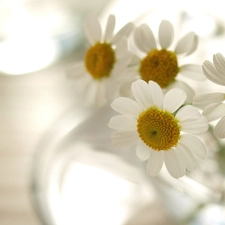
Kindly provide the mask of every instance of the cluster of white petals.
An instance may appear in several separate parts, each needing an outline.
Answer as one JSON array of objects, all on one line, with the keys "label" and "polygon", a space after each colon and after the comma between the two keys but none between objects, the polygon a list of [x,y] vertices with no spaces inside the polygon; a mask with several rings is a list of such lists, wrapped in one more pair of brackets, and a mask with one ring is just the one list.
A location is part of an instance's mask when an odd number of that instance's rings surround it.
[{"label": "cluster of white petals", "polygon": [[[172,24],[166,20],[162,20],[159,26],[158,35],[158,41],[156,38],[151,29],[147,24],[143,24],[136,28],[134,34],[134,40],[136,45],[139,50],[143,53],[141,56],[137,56],[133,62],[133,64],[138,66],[132,71],[134,76],[140,78],[139,69],[138,71],[140,62],[143,57],[143,54],[146,56],[149,52],[155,49],[165,49],[171,51],[175,53],[179,59],[186,57],[193,53],[196,49],[198,45],[198,36],[194,32],[190,32],[186,34],[186,35],[179,39],[177,43],[173,43],[174,41],[174,28]],[[196,81],[202,81],[206,78],[203,75],[201,65],[197,64],[186,64],[180,65],[179,61],[178,59],[179,74]],[[193,89],[188,85],[184,82],[176,78],[175,82],[171,83],[166,89],[171,89],[175,87],[181,88],[186,92],[187,96],[187,102],[191,101],[195,93]],[[172,48],[171,46],[175,46]]]},{"label": "cluster of white petals", "polygon": [[[210,122],[214,121],[219,120],[215,127],[215,135],[221,139],[225,138],[225,102],[224,104],[225,97],[225,93],[217,92],[211,92],[213,93],[208,93],[196,95],[193,99],[193,105],[203,109],[203,110],[202,114],[207,117],[208,121]],[[203,63],[202,68],[203,66],[203,71],[206,77],[215,84],[225,86],[225,57],[220,53],[218,53],[213,55],[213,63],[207,60]]]},{"label": "cluster of white petals", "polygon": [[[120,97],[114,100],[111,105],[113,109],[121,114],[111,118],[108,125],[110,128],[119,130],[113,133],[112,138],[113,144],[120,147],[130,146],[130,145],[135,143],[137,144],[136,151],[138,157],[142,160],[148,160],[147,165],[147,171],[149,175],[156,176],[162,168],[164,162],[168,171],[173,177],[178,178],[184,176],[187,170],[192,171],[195,167],[198,159],[204,159],[206,155],[206,150],[204,145],[194,134],[205,132],[208,128],[208,124],[206,118],[202,116],[196,107],[190,105],[182,106],[186,98],[185,92],[177,88],[169,91],[164,95],[162,90],[158,84],[152,81],[146,82],[142,80],[136,80],[132,85],[132,92],[135,100],[124,97]],[[180,134],[180,138],[176,145],[167,150],[156,150],[146,145],[139,136],[137,129],[137,121],[141,113],[152,106],[156,106],[158,108],[171,113],[173,115],[175,112],[175,117],[179,122],[181,129]]]},{"label": "cluster of white petals", "polygon": [[[72,78],[75,89],[83,105],[101,106],[112,101],[111,107],[120,114],[111,118],[108,125],[111,128],[116,130],[112,136],[112,143],[118,147],[125,147],[136,144],[136,153],[140,160],[145,161],[147,173],[152,176],[157,176],[164,165],[173,178],[179,178],[185,175],[187,171],[192,171],[200,160],[206,157],[206,149],[204,143],[195,135],[207,132],[209,123],[218,120],[215,129],[216,137],[225,138],[225,93],[220,92],[206,93],[196,95],[194,89],[180,78],[179,74],[194,81],[204,81],[206,78],[217,85],[225,86],[225,57],[220,53],[213,55],[213,62],[206,60],[203,65],[182,63],[182,59],[193,53],[198,48],[198,36],[193,32],[187,33],[175,43],[174,33],[174,27],[168,20],[162,20],[159,26],[157,36],[146,23],[136,27],[132,22],[126,23],[116,34],[115,29],[116,19],[114,15],[109,15],[104,31],[97,16],[92,15],[86,18],[85,31],[89,46],[84,59],[69,67],[67,71],[68,77]],[[139,132],[138,123],[140,116],[152,107],[156,107],[156,111],[165,112],[174,117],[174,124],[178,123],[179,136],[167,149],[153,148],[154,145],[146,144]],[[133,37],[135,51],[129,41],[129,37]],[[160,82],[154,80],[161,73]],[[109,50],[102,52],[105,45]],[[87,55],[91,50],[89,61]],[[159,135],[160,141],[165,140]],[[99,50],[92,50],[97,46]],[[168,125],[162,121],[163,126]]]},{"label": "cluster of white petals", "polygon": [[126,73],[127,68],[132,58],[132,54],[130,52],[128,48],[128,42],[127,38],[131,32],[133,28],[134,24],[130,22],[123,26],[115,35],[114,32],[116,20],[115,15],[109,15],[106,26],[105,32],[103,32],[99,21],[97,17],[93,15],[86,18],[85,28],[86,34],[88,40],[89,46],[93,46],[97,43],[109,43],[113,47],[115,55],[115,62],[109,76],[104,77],[100,80],[95,79],[91,76],[86,67],[84,61],[77,62],[69,67],[67,72],[68,76],[74,80],[74,87],[81,98],[82,96],[82,101],[85,105],[100,106],[111,100],[118,94],[120,81],[118,81],[123,74]]}]

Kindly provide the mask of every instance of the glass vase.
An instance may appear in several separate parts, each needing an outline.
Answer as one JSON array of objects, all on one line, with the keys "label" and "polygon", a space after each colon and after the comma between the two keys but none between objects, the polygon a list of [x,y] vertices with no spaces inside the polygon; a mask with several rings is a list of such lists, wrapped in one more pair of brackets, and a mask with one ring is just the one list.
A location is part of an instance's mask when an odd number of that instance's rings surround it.
[{"label": "glass vase", "polygon": [[[149,212],[147,209],[152,207],[153,204],[160,208],[161,202],[160,197],[146,174],[143,163],[139,161],[135,154],[134,148],[128,148],[122,149],[116,148],[112,145],[110,137],[113,131],[107,125],[109,120],[114,113],[109,104],[99,109],[75,107],[60,117],[47,133],[43,137],[37,149],[33,164],[31,176],[31,191],[35,208],[43,224],[54,225],[63,225],[77,224],[81,225],[94,224],[110,224],[115,225],[130,224],[144,213]],[[166,222],[168,216],[162,211],[158,211],[157,219]],[[146,224],[147,220],[144,216],[140,224]]]},{"label": "glass vase", "polygon": [[43,224],[54,225],[70,225],[74,224],[85,225],[91,224],[124,225],[144,225],[159,224],[206,225],[211,224],[218,225],[225,224],[224,191],[225,180],[222,168],[224,153],[221,148],[225,145],[214,137],[211,129],[200,137],[207,147],[208,153],[207,159],[200,162],[196,169],[180,179],[175,179],[168,175],[167,171],[163,168],[159,175],[153,178],[146,174],[145,163],[140,161],[135,154],[135,146],[127,148],[118,148],[112,145],[110,137],[113,131],[107,125],[110,118],[116,114],[111,108],[109,104],[98,109],[79,107],[74,107],[59,118],[51,128],[43,137],[37,149],[33,164],[31,178],[31,191],[35,208]]}]

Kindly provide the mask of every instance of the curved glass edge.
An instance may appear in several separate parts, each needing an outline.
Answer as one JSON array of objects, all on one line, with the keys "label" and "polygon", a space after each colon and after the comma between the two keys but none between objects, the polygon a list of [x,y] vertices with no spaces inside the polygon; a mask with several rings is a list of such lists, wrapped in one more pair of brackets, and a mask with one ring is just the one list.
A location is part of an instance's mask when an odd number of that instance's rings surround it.
[{"label": "curved glass edge", "polygon": [[53,225],[55,224],[51,214],[50,210],[46,201],[46,196],[44,191],[46,187],[46,173],[48,173],[48,163],[51,159],[55,152],[55,147],[62,138],[66,136],[69,132],[75,128],[91,115],[96,110],[84,108],[78,107],[80,106],[76,106],[66,112],[62,114],[50,128],[50,129],[45,132],[42,137],[38,145],[34,154],[31,168],[30,177],[30,192],[33,205],[36,212],[39,218],[43,225]]}]

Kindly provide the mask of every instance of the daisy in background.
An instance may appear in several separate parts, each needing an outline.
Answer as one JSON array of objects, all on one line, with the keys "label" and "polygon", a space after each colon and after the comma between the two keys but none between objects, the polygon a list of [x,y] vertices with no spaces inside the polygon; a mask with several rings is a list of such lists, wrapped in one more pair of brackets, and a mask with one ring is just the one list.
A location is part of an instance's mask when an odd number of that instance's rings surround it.
[{"label": "daisy in background", "polygon": [[161,169],[164,163],[169,173],[176,178],[180,178],[186,174],[186,170],[191,171],[196,165],[198,159],[204,159],[206,155],[206,149],[203,143],[194,134],[201,133],[207,131],[208,127],[207,119],[199,113],[198,109],[190,105],[183,105],[186,98],[186,93],[182,90],[177,88],[169,90],[165,95],[159,85],[153,81],[146,82],[140,79],[132,83],[131,89],[135,100],[125,97],[119,97],[112,102],[111,107],[122,115],[118,115],[111,118],[108,125],[110,128],[118,130],[112,134],[112,141],[115,146],[124,147],[137,143],[136,152],[137,156],[143,161],[148,160],[146,167],[147,173],[152,176],[156,176]]},{"label": "daisy in background", "polygon": [[201,81],[205,79],[205,78],[202,72],[201,65],[194,64],[190,64],[180,65],[178,58],[185,57],[189,55],[195,51],[198,45],[198,39],[197,35],[193,32],[188,33],[181,39],[177,43],[173,50],[169,50],[172,44],[174,39],[174,28],[172,24],[168,20],[164,20],[159,24],[158,37],[158,44],[153,33],[149,26],[147,24],[143,24],[136,28],[134,35],[134,42],[136,46],[140,51],[142,53],[140,57],[137,56],[136,60],[131,61],[134,65],[133,76],[140,78],[147,82],[151,80],[157,82],[161,88],[169,90],[174,87],[178,87],[184,90],[187,94],[187,102],[193,99],[194,93],[193,89],[185,83],[181,81],[177,80],[177,75],[180,74],[185,76],[194,80]]},{"label": "daisy in background", "polygon": [[85,55],[84,60],[76,63],[68,69],[68,76],[74,79],[75,87],[77,92],[83,99],[83,104],[90,105],[100,106],[116,96],[119,88],[119,84],[118,80],[126,70],[129,63],[133,55],[128,50],[128,44],[127,39],[133,27],[133,23],[128,23],[123,27],[114,36],[115,20],[116,20],[114,15],[109,15],[104,33],[101,28],[101,26],[97,17],[92,15],[86,19],[85,29],[89,44],[90,45]]},{"label": "daisy in background", "polygon": [[[216,125],[215,128],[215,135],[221,139],[225,138],[225,104],[223,103],[225,99],[225,93],[217,92],[215,93],[209,93],[196,95],[193,99],[193,105],[194,105],[200,108],[204,109],[202,113],[208,120],[210,122],[220,119]],[[207,60],[202,65],[205,76],[211,81],[216,84],[220,85],[225,86],[225,57],[220,53],[218,53],[213,55],[213,63]]]}]

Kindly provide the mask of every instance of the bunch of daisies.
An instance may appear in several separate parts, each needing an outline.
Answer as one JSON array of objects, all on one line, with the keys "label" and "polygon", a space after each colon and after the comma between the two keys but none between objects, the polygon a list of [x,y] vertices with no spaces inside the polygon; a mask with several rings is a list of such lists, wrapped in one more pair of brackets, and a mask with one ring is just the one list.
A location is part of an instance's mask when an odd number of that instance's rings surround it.
[{"label": "bunch of daisies", "polygon": [[[74,79],[75,87],[84,104],[99,107],[110,102],[112,109],[120,114],[111,118],[108,124],[109,127],[116,130],[112,135],[112,144],[119,147],[136,146],[136,154],[139,159],[146,162],[146,170],[149,175],[157,176],[164,165],[172,177],[179,178],[185,175],[187,171],[192,171],[201,159],[205,158],[207,153],[205,145],[196,135],[206,132],[211,121],[220,119],[215,128],[215,134],[220,138],[225,138],[225,114],[224,93],[210,93],[195,95],[193,88],[180,79],[181,75],[199,82],[208,79],[218,85],[225,85],[225,59],[220,53],[213,55],[213,63],[206,61],[202,65],[194,64],[181,64],[180,57],[190,56],[198,47],[198,36],[193,32],[189,32],[174,44],[174,27],[167,19],[160,22],[157,39],[150,27],[146,23],[138,26],[131,22],[123,26],[118,32],[114,33],[116,19],[114,15],[110,15],[106,22],[106,26],[103,31],[97,16],[89,16],[84,25],[89,46],[82,61],[76,63],[69,68],[69,76]],[[128,42],[132,39],[139,53],[137,53],[131,49]]]}]

